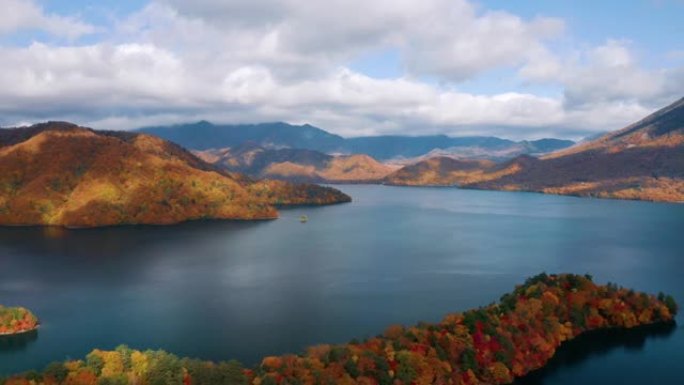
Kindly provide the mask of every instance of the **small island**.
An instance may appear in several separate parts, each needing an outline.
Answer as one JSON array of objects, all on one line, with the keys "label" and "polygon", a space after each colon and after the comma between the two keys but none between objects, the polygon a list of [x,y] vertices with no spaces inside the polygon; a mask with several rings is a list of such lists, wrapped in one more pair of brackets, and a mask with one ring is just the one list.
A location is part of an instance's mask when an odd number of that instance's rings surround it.
[{"label": "small island", "polygon": [[511,292],[502,296],[499,303],[460,313],[447,315],[440,323],[421,323],[412,327],[391,326],[381,335],[361,341],[353,341],[344,345],[322,345],[311,347],[303,354],[267,357],[255,368],[247,369],[235,361],[216,363],[178,357],[162,351],[138,351],[122,346],[113,351],[94,350],[85,359],[51,364],[43,372],[19,375],[0,381],[4,385],[49,384],[125,384],[210,385],[219,384],[268,385],[305,384],[374,384],[387,385],[432,384],[506,384],[546,365],[563,343],[589,331],[605,329],[625,329],[648,325],[673,323],[678,307],[673,297],[661,293],[656,296],[619,287],[615,284],[597,285],[589,275],[553,275],[541,274],[531,278]]},{"label": "small island", "polygon": [[0,336],[3,336],[19,334],[30,332],[36,330],[38,326],[38,319],[32,312],[25,308],[21,307],[5,307],[0,304]]}]

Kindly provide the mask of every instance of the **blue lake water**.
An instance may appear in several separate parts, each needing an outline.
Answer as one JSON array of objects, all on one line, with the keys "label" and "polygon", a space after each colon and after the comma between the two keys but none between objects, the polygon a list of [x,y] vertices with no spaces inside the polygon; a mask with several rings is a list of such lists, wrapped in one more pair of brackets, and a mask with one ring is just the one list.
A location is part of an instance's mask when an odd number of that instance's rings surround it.
[{"label": "blue lake water", "polygon": [[[491,303],[529,276],[542,272],[591,273],[597,283],[613,282],[647,292],[668,292],[684,303],[684,205],[585,199],[534,194],[460,190],[453,188],[410,188],[379,186],[337,186],[354,198],[354,203],[316,208],[297,208],[282,211],[280,220],[261,222],[199,222],[166,227],[127,227],[84,230],[29,228],[0,228],[0,304],[28,306],[42,319],[38,334],[0,340],[0,374],[40,368],[51,361],[82,357],[95,347],[109,349],[123,343],[137,349],[162,348],[182,356],[219,360],[235,358],[251,366],[263,356],[299,351],[316,343],[336,343],[378,334],[389,324],[439,320],[445,314]],[[683,383],[684,330],[678,325],[670,331],[586,342],[560,358],[552,368],[526,382],[535,384],[648,383]],[[303,213],[309,217],[308,224],[298,222]]]}]

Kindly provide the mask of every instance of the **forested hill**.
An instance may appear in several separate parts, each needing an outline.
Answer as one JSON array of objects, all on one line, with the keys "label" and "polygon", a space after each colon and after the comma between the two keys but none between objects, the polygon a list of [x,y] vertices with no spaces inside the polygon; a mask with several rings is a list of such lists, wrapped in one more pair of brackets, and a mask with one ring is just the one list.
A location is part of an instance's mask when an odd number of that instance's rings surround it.
[{"label": "forested hill", "polygon": [[350,198],[337,190],[311,185],[292,185],[282,182],[255,182],[243,175],[224,172],[208,164],[177,145],[154,136],[135,133],[98,131],[62,122],[49,122],[29,127],[0,130],[0,225],[55,225],[75,227],[85,227],[130,224],[169,224],[198,219],[265,219],[278,217],[274,204],[321,204],[347,202]]}]

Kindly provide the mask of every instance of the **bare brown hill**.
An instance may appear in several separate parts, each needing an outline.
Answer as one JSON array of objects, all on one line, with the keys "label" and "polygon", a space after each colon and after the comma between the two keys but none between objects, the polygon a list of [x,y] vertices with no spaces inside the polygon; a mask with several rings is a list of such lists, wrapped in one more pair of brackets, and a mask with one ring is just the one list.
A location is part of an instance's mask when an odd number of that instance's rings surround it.
[{"label": "bare brown hill", "polygon": [[366,154],[334,156],[311,150],[286,148],[280,149],[268,149],[252,143],[247,143],[237,147],[196,152],[199,157],[208,162],[230,171],[239,172],[258,178],[270,178],[284,180],[304,182],[343,183],[372,183],[380,181],[389,174],[397,169],[397,167],[381,163]]},{"label": "bare brown hill", "polygon": [[274,204],[319,204],[349,201],[349,197],[336,190],[317,186],[290,186],[268,181],[255,182],[241,175],[220,171],[175,144],[150,135],[122,132],[97,131],[62,122],[49,122],[28,127],[0,130],[0,225],[56,225],[82,227],[128,224],[168,224],[203,218],[228,219],[265,219],[278,217]]},{"label": "bare brown hill", "polygon": [[410,165],[404,167],[388,176],[385,180],[385,183],[393,185],[418,186],[440,186],[461,185],[480,180],[490,170],[496,166],[494,162],[483,160],[460,160],[449,157],[435,157]]}]

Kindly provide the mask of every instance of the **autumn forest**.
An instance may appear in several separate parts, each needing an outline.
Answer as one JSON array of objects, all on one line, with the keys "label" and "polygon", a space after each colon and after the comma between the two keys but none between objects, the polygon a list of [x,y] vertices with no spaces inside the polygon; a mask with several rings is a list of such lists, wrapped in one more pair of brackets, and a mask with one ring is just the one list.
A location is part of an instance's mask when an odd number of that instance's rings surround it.
[{"label": "autumn forest", "polygon": [[[235,361],[216,363],[177,357],[163,351],[137,351],[121,346],[113,351],[93,350],[85,359],[50,364],[44,371],[27,373],[0,380],[1,385],[61,384],[78,385],[115,384],[172,385],[190,385],[242,384],[246,385],[327,384],[399,385],[422,384],[509,384],[516,378],[543,367],[563,343],[589,331],[612,328],[634,328],[647,325],[673,322],[679,307],[671,296],[660,293],[656,295],[636,292],[615,284],[597,285],[589,275],[548,275],[544,273],[530,278],[510,293],[503,295],[498,303],[460,313],[450,314],[437,324],[422,323],[408,327],[399,325],[391,326],[381,335],[361,341],[353,341],[344,345],[319,345],[308,348],[304,354],[267,357],[256,368],[245,368]],[[14,317],[34,319],[25,310],[17,311],[9,309],[3,313]]]}]

